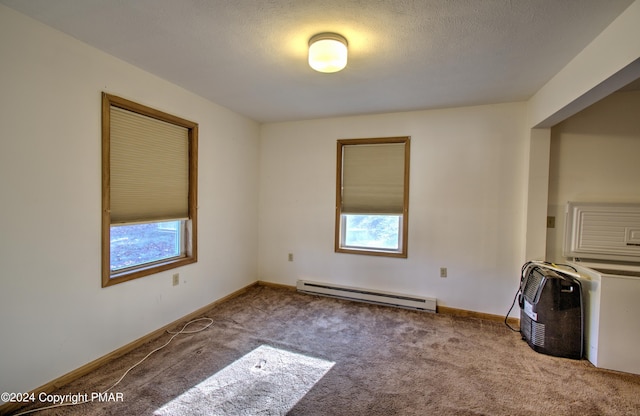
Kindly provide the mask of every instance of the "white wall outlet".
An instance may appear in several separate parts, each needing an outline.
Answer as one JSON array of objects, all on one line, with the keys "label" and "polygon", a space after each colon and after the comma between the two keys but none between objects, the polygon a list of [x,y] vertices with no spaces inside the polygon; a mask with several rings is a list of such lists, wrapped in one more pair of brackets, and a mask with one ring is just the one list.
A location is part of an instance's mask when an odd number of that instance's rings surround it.
[{"label": "white wall outlet", "polygon": [[294,258],[293,253],[288,253],[288,260],[289,262],[293,262],[294,260]]},{"label": "white wall outlet", "polygon": [[445,267],[441,267],[440,270],[440,277],[442,278],[446,278],[447,276],[447,268]]},{"label": "white wall outlet", "polygon": [[173,286],[175,286],[179,285],[180,280],[180,276],[179,273],[176,273],[172,275]]}]

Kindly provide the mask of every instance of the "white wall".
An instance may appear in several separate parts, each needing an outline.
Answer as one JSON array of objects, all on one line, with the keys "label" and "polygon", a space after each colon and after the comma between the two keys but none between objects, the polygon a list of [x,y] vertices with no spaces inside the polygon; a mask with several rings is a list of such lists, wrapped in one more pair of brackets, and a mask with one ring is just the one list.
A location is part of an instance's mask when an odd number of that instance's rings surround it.
[{"label": "white wall", "polygon": [[530,150],[528,174],[529,178],[529,193],[527,202],[526,253],[528,259],[542,259],[546,252],[546,208],[548,204],[548,186],[550,139],[548,129],[607,96],[640,76],[640,0],[636,0],[595,39],[527,101]]},{"label": "white wall", "polygon": [[[507,312],[518,284],[520,268],[524,260],[524,243],[527,157],[528,152],[525,103],[515,103],[453,109],[341,118],[263,125],[261,132],[259,266],[260,279],[294,286],[297,279],[308,279],[354,286],[437,297],[440,305],[501,315]],[[336,139],[396,136],[411,135],[411,155],[408,258],[402,259],[334,253],[334,219],[336,172]],[[439,267],[448,267],[448,278],[439,278]],[[294,262],[288,262],[287,252],[294,252]]]},{"label": "white wall", "polygon": [[636,0],[600,34],[529,100],[529,115],[531,127],[550,127],[605,97],[632,81],[640,77],[640,0]]},{"label": "white wall", "polygon": [[[0,5],[0,191],[2,195],[0,211],[0,391],[19,392],[33,389],[257,280],[257,233],[259,125],[8,9]],[[199,261],[192,265],[107,288],[101,288],[100,254],[101,208],[101,91],[109,92],[199,123]],[[178,271],[183,281],[173,288],[171,274]]]},{"label": "white wall", "polygon": [[549,169],[548,171],[549,160],[550,129],[532,129],[530,133],[529,142],[528,166],[527,168],[528,174],[527,207],[526,205],[527,218],[525,238],[525,258],[528,260],[544,260],[545,256],[546,238],[546,215]]},{"label": "white wall", "polygon": [[640,91],[615,93],[555,126],[551,130],[551,148],[548,215],[556,217],[556,227],[547,231],[547,259],[560,262],[566,260],[562,255],[562,250],[565,222],[565,209],[567,201],[590,202],[631,202],[640,203],[640,164],[638,160],[640,153]]}]

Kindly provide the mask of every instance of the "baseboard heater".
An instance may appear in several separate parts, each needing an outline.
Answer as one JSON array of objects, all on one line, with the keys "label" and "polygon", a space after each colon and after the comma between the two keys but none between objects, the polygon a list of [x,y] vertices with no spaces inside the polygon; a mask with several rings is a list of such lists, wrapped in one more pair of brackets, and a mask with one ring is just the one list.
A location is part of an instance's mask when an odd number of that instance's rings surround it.
[{"label": "baseboard heater", "polygon": [[297,280],[297,290],[301,292],[338,298],[377,304],[431,312],[436,312],[436,298],[418,297],[395,293],[343,286],[302,280]]}]

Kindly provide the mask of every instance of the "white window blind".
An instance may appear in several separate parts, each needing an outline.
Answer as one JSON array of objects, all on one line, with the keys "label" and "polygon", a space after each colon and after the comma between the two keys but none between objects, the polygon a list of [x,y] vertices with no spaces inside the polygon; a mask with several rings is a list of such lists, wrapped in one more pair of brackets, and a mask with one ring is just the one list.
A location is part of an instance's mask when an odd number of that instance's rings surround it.
[{"label": "white window blind", "polygon": [[189,129],[126,110],[111,105],[110,112],[110,212],[112,224],[183,219],[189,218]]},{"label": "white window blind", "polygon": [[346,214],[403,214],[404,209],[405,171],[405,143],[386,143],[384,144],[367,144],[343,145],[342,186],[342,202],[341,213]]}]

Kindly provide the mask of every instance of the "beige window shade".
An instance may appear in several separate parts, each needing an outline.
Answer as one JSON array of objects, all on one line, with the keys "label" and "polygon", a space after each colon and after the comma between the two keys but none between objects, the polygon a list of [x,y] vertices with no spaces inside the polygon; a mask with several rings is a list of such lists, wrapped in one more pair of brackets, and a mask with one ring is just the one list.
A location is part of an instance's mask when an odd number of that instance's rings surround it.
[{"label": "beige window shade", "polygon": [[343,146],[342,186],[342,203],[341,212],[347,214],[403,214],[404,207],[405,149],[404,143],[388,143],[384,144],[369,144],[347,145]]},{"label": "beige window shade", "polygon": [[183,219],[189,217],[188,195],[189,189],[189,141],[187,128],[179,126],[116,107],[111,105],[110,112],[110,202],[111,224],[122,223]]}]

